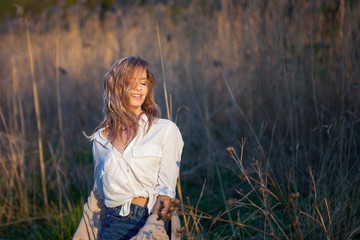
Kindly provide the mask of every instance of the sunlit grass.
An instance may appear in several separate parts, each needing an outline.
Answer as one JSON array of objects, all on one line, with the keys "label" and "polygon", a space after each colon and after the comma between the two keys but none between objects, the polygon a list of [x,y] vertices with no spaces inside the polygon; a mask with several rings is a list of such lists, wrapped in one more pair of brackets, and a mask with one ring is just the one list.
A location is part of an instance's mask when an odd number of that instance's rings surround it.
[{"label": "sunlit grass", "polygon": [[[0,237],[7,239],[69,239],[80,220],[82,205],[93,184],[92,171],[91,145],[82,134],[83,129],[88,135],[100,121],[102,109],[102,77],[113,61],[124,56],[139,55],[150,62],[157,78],[156,98],[164,115],[176,121],[182,132],[185,144],[181,172],[181,185],[183,200],[184,238],[215,239],[272,238],[276,236],[286,239],[350,239],[359,236],[360,183],[359,166],[359,62],[359,40],[360,4],[354,3],[336,4],[313,1],[313,6],[300,2],[284,1],[233,3],[219,5],[204,5],[197,1],[185,6],[167,6],[162,3],[127,7],[108,13],[104,21],[100,21],[96,15],[69,15],[65,18],[55,15],[45,21],[30,20],[4,23],[7,30],[1,34],[0,80]],[[163,78],[165,78],[169,107],[165,103]],[[233,153],[244,153],[241,165]],[[41,174],[41,153],[44,157],[45,174]],[[236,142],[243,137],[248,138],[245,147]],[[227,146],[235,146],[230,152],[230,157],[226,156]],[[48,211],[45,206],[46,193],[48,197]],[[274,182],[265,180],[269,173]],[[43,143],[43,150],[39,150],[39,141]],[[161,44],[162,60],[159,49],[159,37]]]}]

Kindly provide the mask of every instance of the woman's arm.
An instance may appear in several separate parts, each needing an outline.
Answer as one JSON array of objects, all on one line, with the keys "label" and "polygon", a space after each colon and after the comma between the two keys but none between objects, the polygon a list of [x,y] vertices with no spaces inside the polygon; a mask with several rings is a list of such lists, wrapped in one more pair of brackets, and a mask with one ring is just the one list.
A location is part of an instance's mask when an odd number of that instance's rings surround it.
[{"label": "woman's arm", "polygon": [[168,127],[165,134],[163,141],[162,148],[162,160],[159,173],[158,180],[158,184],[157,191],[159,194],[156,202],[153,209],[153,213],[158,213],[161,206],[161,201],[163,201],[163,206],[161,210],[161,215],[164,216],[167,214],[170,204],[170,199],[175,198],[175,194],[176,184],[179,173],[181,157],[183,146],[184,145],[181,134],[177,126],[172,121]]}]

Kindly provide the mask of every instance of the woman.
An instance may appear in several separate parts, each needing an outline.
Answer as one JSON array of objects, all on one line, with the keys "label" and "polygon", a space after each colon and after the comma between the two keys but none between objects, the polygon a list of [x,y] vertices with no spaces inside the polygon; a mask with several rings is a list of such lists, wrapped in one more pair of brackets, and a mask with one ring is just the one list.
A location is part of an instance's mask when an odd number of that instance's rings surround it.
[{"label": "woman", "polygon": [[168,120],[158,118],[159,110],[154,100],[153,89],[155,79],[148,67],[148,63],[139,57],[132,56],[116,61],[105,75],[104,82],[104,106],[105,116],[103,121],[95,130],[91,138],[93,142],[94,174],[94,187],[84,207],[83,218],[73,239],[82,239],[84,234],[91,239],[129,239],[137,234],[147,221],[158,226],[164,226],[164,222],[157,217],[159,212],[163,217],[167,214],[170,203],[170,199],[175,197],[175,190],[180,164],[183,142],[180,131],[174,123]]}]

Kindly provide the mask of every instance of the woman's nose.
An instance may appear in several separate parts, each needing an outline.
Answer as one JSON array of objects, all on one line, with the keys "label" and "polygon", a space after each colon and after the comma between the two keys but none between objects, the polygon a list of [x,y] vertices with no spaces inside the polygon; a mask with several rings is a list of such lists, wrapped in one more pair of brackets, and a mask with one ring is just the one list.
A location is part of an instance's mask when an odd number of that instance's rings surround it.
[{"label": "woman's nose", "polygon": [[142,89],[142,87],[140,83],[137,83],[135,87],[135,90],[141,91]]}]

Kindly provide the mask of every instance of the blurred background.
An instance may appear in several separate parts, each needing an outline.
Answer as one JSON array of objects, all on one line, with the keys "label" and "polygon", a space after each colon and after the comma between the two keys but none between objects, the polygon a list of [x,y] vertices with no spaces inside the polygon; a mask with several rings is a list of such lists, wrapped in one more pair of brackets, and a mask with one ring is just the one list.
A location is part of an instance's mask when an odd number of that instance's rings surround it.
[{"label": "blurred background", "polygon": [[[180,128],[185,143],[181,166],[179,190],[182,204],[179,209],[185,239],[336,239],[360,239],[359,97],[360,55],[360,2],[356,0],[316,0],[306,1],[284,0],[273,1],[263,0],[137,0],[0,0],[0,217],[0,239],[71,239],[81,218],[82,208],[93,185],[91,144],[82,133],[90,135],[102,118],[103,75],[116,59],[136,54],[148,61],[157,79],[155,96],[165,118],[171,118]],[[170,107],[166,109],[166,96]]]}]

